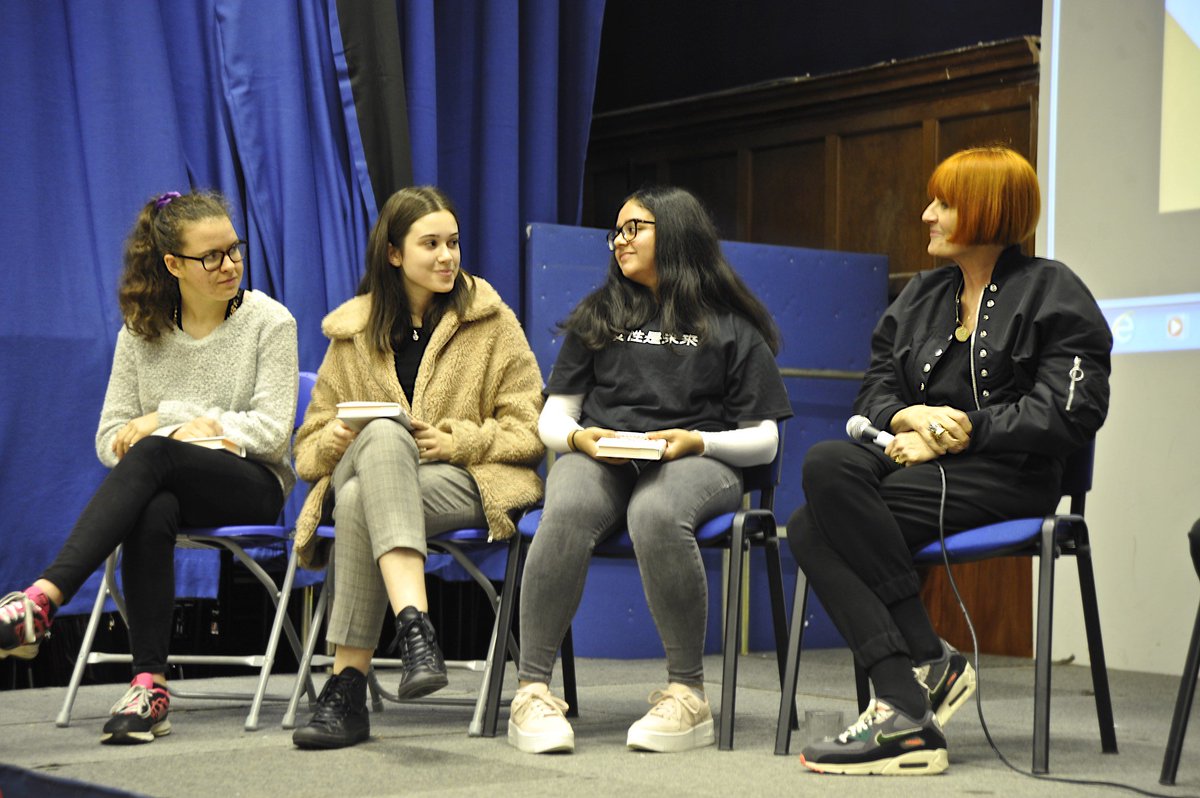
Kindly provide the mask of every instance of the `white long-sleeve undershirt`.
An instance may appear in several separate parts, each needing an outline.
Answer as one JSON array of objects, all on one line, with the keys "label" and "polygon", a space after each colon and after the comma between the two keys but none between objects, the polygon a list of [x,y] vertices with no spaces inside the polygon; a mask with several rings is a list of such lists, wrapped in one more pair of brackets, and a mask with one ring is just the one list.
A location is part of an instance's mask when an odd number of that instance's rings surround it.
[{"label": "white long-sleeve undershirt", "polygon": [[[732,466],[741,467],[764,464],[773,461],[778,445],[778,426],[774,419],[742,421],[737,429],[714,432],[700,431],[704,444],[703,456],[712,457]],[[539,418],[539,435],[545,447],[557,453],[569,452],[568,437],[572,431],[582,429],[579,420],[582,414],[584,394],[548,396]]]}]

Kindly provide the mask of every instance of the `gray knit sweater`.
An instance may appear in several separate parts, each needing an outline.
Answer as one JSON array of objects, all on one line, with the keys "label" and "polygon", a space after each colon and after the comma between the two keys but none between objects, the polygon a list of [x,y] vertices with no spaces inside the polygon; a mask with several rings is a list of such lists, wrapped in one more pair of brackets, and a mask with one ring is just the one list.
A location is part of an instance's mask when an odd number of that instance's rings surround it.
[{"label": "gray knit sweater", "polygon": [[130,420],[157,410],[161,432],[168,430],[203,415],[221,423],[225,435],[245,447],[247,457],[262,463],[278,476],[285,498],[296,481],[290,461],[290,439],[295,421],[298,378],[296,322],[286,307],[260,292],[247,290],[240,308],[203,339],[197,340],[176,327],[166,332],[156,341],[148,341],[122,327],[118,334],[114,360],[96,437],[98,459],[110,468],[118,463],[111,446],[118,430]]}]

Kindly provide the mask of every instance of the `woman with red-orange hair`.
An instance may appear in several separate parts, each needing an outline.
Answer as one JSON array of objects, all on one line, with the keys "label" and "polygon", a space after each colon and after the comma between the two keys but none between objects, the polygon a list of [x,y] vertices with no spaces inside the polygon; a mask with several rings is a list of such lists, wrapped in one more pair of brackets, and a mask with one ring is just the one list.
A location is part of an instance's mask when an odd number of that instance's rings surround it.
[{"label": "woman with red-orange hair", "polygon": [[869,774],[938,773],[949,765],[942,727],[975,689],[975,673],[968,660],[939,638],[921,602],[911,552],[946,534],[1009,518],[1043,515],[1057,506],[1064,459],[1091,440],[1103,422],[1108,408],[1111,333],[1086,285],[1062,263],[1023,255],[1019,245],[1033,235],[1041,207],[1036,172],[1022,156],[1007,147],[978,147],[955,153],[938,166],[927,185],[931,201],[921,217],[929,228],[928,252],[953,263],[916,275],[882,317],[873,334],[871,363],[855,403],[855,412],[895,437],[884,447],[844,440],[815,444],[804,461],[803,486],[807,502],[788,522],[789,543],[815,592],[872,681],[877,699],[841,736],[805,747],[801,762],[817,772]]}]

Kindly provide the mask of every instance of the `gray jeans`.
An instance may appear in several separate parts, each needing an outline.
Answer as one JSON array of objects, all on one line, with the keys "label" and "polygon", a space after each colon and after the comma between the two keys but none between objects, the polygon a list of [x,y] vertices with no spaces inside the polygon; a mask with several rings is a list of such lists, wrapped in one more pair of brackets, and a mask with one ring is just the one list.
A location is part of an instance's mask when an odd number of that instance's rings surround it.
[{"label": "gray jeans", "polygon": [[519,679],[549,683],[558,648],[579,605],[590,558],[596,544],[628,525],[647,601],[666,653],[669,680],[693,686],[703,685],[703,654],[707,617],[707,580],[694,529],[712,517],[738,508],[743,493],[740,471],[714,459],[690,456],[666,463],[607,465],[577,452],[560,457],[549,472],[544,513],[530,548],[522,580],[520,612],[521,648]]},{"label": "gray jeans", "polygon": [[377,560],[388,551],[405,547],[426,555],[426,537],[459,528],[487,526],[476,483],[465,469],[445,463],[420,463],[417,447],[409,431],[391,420],[377,420],[369,423],[351,444],[333,472],[335,536],[334,567],[335,590],[327,639],[335,644],[368,649],[376,648],[387,607],[387,594]]}]

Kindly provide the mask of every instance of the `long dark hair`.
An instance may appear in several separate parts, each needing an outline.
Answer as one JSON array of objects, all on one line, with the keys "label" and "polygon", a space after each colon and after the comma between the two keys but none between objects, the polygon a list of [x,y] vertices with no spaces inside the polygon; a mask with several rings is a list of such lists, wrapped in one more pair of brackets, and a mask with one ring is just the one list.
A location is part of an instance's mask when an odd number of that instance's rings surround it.
[{"label": "long dark hair", "polygon": [[657,298],[653,291],[624,277],[614,254],[610,259],[606,282],[582,300],[559,326],[562,331],[577,334],[589,348],[598,350],[609,344],[617,334],[639,327],[660,312],[663,329],[670,332],[705,331],[712,316],[723,311],[741,315],[757,329],[773,353],[779,352],[779,332],[765,305],[753,294],[723,256],[714,222],[697,198],[685,189],[674,187],[648,187],[629,195],[624,202],[635,201],[655,216],[655,261],[657,277]]},{"label": "long dark hair", "polygon": [[[357,295],[370,295],[371,301],[367,329],[367,339],[379,352],[390,353],[396,348],[396,342],[408,339],[412,329],[411,308],[403,282],[403,271],[391,264],[388,258],[388,244],[402,250],[405,239],[413,223],[432,212],[449,211],[457,221],[457,214],[449,198],[438,188],[431,186],[401,188],[386,201],[369,236],[365,272],[357,291]],[[422,322],[425,330],[432,330],[450,307],[462,318],[474,298],[474,282],[460,265],[453,288],[445,294],[435,294]]]},{"label": "long dark hair", "polygon": [[169,272],[164,261],[164,254],[180,250],[186,227],[201,220],[229,218],[228,201],[218,192],[200,191],[186,194],[171,192],[150,199],[142,208],[125,242],[123,257],[123,269],[119,282],[118,301],[125,325],[131,332],[147,340],[155,340],[172,327],[172,314],[180,299],[178,279]]}]

